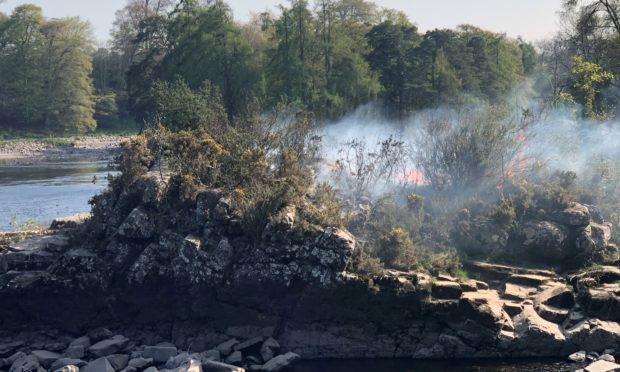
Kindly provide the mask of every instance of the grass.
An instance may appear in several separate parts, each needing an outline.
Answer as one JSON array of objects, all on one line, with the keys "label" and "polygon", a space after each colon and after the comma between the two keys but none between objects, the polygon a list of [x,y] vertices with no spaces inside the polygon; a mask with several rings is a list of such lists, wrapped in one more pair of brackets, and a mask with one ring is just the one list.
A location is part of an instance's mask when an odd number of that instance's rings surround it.
[{"label": "grass", "polygon": [[93,132],[85,133],[71,133],[57,134],[38,128],[26,130],[18,128],[6,127],[0,126],[0,143],[6,143],[30,141],[38,141],[53,146],[72,146],[72,137],[82,135],[95,137],[100,136],[129,136],[137,134],[140,131],[141,127],[137,122],[130,118],[122,118],[106,126],[102,126]]}]

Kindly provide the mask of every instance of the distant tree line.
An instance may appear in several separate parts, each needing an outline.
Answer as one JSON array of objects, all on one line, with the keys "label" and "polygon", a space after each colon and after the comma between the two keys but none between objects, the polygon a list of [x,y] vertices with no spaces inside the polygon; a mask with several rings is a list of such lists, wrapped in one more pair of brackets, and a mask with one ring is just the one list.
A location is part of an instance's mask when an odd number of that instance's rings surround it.
[{"label": "distant tree line", "polygon": [[299,105],[324,120],[337,118],[370,101],[381,100],[388,114],[399,118],[422,108],[506,100],[528,75],[534,77],[541,96],[553,105],[580,103],[586,117],[602,117],[612,104],[606,90],[620,72],[616,59],[619,55],[618,0],[564,0],[566,27],[560,35],[536,48],[530,43],[468,25],[420,33],[401,11],[381,8],[367,0],[292,0],[275,14],[268,12],[257,14],[248,22],[241,24],[234,21],[231,8],[223,0],[128,0],[126,6],[118,11],[109,47],[95,49],[89,25],[77,18],[46,20],[38,7],[31,5],[18,6],[10,16],[0,14],[0,126],[63,132],[83,132],[110,125],[130,116],[140,123],[152,119],[156,109],[154,92],[165,85],[198,91],[207,88],[210,95],[218,96],[229,120],[233,121],[253,111],[266,111],[283,102]]}]

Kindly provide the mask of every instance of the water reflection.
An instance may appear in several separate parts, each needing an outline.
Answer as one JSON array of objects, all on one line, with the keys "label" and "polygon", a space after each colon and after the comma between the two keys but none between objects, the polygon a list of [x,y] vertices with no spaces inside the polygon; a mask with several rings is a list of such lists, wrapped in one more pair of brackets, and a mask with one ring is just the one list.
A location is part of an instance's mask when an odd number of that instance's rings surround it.
[{"label": "water reflection", "polygon": [[459,372],[530,372],[539,371],[544,372],[573,371],[582,366],[547,359],[525,360],[514,359],[494,360],[455,360],[435,361],[401,360],[338,360],[316,361],[302,361],[290,368],[288,372],[314,372],[318,371],[327,372],[335,371],[342,372]]},{"label": "water reflection", "polygon": [[92,196],[106,188],[108,183],[107,179],[108,173],[113,172],[109,169],[107,161],[98,161],[94,159],[84,158],[70,161],[56,160],[49,160],[28,164],[11,165],[5,164],[0,164],[0,230],[12,230],[12,223],[21,224],[30,218],[42,224],[47,224],[56,217],[76,214],[89,211],[88,201]]}]

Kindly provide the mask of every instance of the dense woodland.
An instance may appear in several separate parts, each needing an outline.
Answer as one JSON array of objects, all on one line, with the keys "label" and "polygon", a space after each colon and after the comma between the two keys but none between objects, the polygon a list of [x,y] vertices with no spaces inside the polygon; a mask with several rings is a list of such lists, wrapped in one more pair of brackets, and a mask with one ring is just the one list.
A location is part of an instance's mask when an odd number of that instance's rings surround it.
[{"label": "dense woodland", "polygon": [[0,14],[0,126],[7,128],[58,133],[85,132],[126,123],[128,117],[140,124],[153,120],[156,111],[154,93],[158,84],[180,84],[187,89],[219,96],[228,119],[234,121],[258,110],[265,112],[283,103],[292,104],[312,112],[322,121],[336,119],[365,103],[381,100],[388,115],[401,118],[421,108],[508,100],[526,76],[534,79],[540,99],[549,105],[580,103],[586,117],[603,117],[613,111],[615,95],[602,94],[620,71],[617,61],[620,32],[615,14],[620,6],[616,1],[565,1],[563,18],[566,23],[558,36],[536,47],[528,42],[466,25],[453,30],[433,30],[422,34],[402,12],[381,8],[368,0],[343,0],[291,1],[276,12],[255,14],[249,23],[235,23],[231,9],[224,1],[129,0],[124,8],[118,11],[108,48],[95,48],[90,26],[79,18],[46,19],[40,8],[33,5],[21,5],[8,15]]}]

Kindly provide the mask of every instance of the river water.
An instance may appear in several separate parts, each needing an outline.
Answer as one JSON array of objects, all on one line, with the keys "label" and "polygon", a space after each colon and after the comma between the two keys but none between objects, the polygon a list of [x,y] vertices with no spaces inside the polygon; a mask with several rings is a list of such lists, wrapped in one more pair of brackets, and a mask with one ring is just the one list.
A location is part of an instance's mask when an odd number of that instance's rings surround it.
[{"label": "river water", "polygon": [[56,217],[68,216],[89,211],[90,207],[88,203],[89,199],[107,187],[107,176],[110,171],[107,161],[99,161],[89,158],[73,159],[69,160],[55,159],[39,161],[28,164],[7,164],[0,163],[0,231],[11,231],[18,227],[24,226],[26,222],[34,222],[44,226],[49,224]]},{"label": "river water", "polygon": [[398,359],[394,360],[377,359],[373,360],[357,360],[340,360],[306,361],[299,362],[286,371],[295,372],[419,372],[538,372],[553,372],[574,371],[585,366],[554,360],[545,359],[523,360],[457,360],[425,361]]}]

